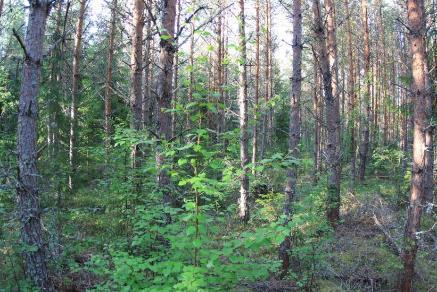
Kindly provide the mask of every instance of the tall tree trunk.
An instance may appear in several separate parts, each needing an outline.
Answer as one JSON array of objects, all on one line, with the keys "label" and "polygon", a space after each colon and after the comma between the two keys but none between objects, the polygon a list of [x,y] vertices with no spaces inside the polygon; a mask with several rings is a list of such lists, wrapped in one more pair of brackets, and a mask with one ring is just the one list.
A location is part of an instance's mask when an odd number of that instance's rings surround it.
[{"label": "tall tree trunk", "polygon": [[[224,73],[223,67],[224,47],[224,42],[223,33],[224,35],[223,26],[223,16],[221,12],[218,17],[216,33],[217,56],[217,65],[216,63],[217,69],[216,68],[217,76],[217,82],[216,86],[218,91],[219,97],[219,101],[217,121],[216,127],[218,135],[224,132],[224,126],[223,122],[224,116],[224,96],[223,83],[224,77],[223,79]],[[219,9],[222,9],[224,3],[220,0],[218,2]]]},{"label": "tall tree trunk", "polygon": [[365,87],[363,104],[365,111],[365,115],[362,119],[362,123],[361,127],[362,133],[361,142],[359,152],[360,161],[358,177],[360,181],[364,181],[365,175],[366,166],[368,161],[369,143],[369,131],[371,110],[370,99],[371,76],[370,69],[370,47],[368,17],[368,11],[367,0],[362,0],[361,2],[363,30],[364,34],[364,69]]},{"label": "tall tree trunk", "polygon": [[[152,22],[150,16],[148,16],[145,24],[146,28],[146,37],[145,35],[146,41],[144,51],[144,92],[142,104],[142,111],[143,127],[147,127],[151,125],[152,121],[152,103],[153,105],[152,98],[151,90],[152,84],[151,79],[152,67],[151,69],[152,59],[152,42],[153,38],[152,33],[152,26],[151,28]],[[150,8],[150,0],[146,0],[145,5]]]},{"label": "tall tree trunk", "polygon": [[[339,171],[340,167],[339,144],[339,119],[338,98],[337,101],[333,94],[332,79],[329,58],[325,41],[325,32],[322,19],[319,0],[313,0],[313,8],[316,40],[320,67],[323,79],[323,84],[325,96],[326,121],[327,137],[326,154],[327,158],[328,178],[327,212],[328,221],[333,225],[339,220],[340,196],[340,175]],[[332,43],[328,46],[332,48]]]},{"label": "tall tree trunk", "polygon": [[[142,128],[142,110],[143,88],[142,84],[143,62],[143,40],[144,16],[145,4],[144,0],[133,0],[133,22],[131,56],[130,67],[131,65],[131,88],[130,99],[131,121],[131,129],[137,131]],[[139,145],[133,145],[132,154],[132,166],[134,169],[139,167]]]},{"label": "tall tree trunk", "polygon": [[265,42],[264,47],[265,53],[264,60],[265,64],[264,73],[265,94],[264,98],[265,104],[265,110],[264,108],[262,127],[263,137],[261,147],[261,158],[263,158],[265,153],[266,149],[270,142],[270,134],[269,123],[270,119],[269,115],[270,115],[269,101],[271,97],[270,94],[271,93],[270,86],[270,71],[269,66],[271,65],[270,62],[271,47],[270,44],[270,35],[269,30],[271,29],[270,24],[270,0],[265,0]]},{"label": "tall tree trunk", "polygon": [[[194,36],[195,30],[195,19],[193,18],[190,23],[190,28],[191,30],[190,35],[190,39],[189,60],[189,78],[188,99],[188,103],[192,102],[193,97],[194,75],[194,52],[195,34]],[[187,115],[186,127],[190,129],[191,123],[190,119],[191,119],[189,112]],[[192,8],[193,12],[195,10],[196,0],[192,0]]]},{"label": "tall tree trunk", "polygon": [[242,221],[246,223],[249,219],[249,208],[248,204],[249,188],[249,179],[247,173],[247,164],[249,163],[248,150],[248,137],[247,128],[248,119],[247,82],[247,74],[246,61],[247,63],[246,48],[245,21],[244,0],[239,0],[239,51],[240,55],[239,62],[239,86],[238,95],[239,113],[240,135],[240,157],[241,165],[240,188],[239,209],[239,216]]},{"label": "tall tree trunk", "polygon": [[21,229],[21,239],[26,248],[23,254],[25,261],[25,270],[27,275],[41,291],[54,291],[52,284],[48,276],[45,249],[43,241],[41,217],[41,212],[39,204],[37,157],[38,96],[41,74],[41,67],[43,48],[43,43],[47,19],[51,6],[52,1],[44,0],[40,1],[29,1],[30,7],[27,30],[25,40],[25,52],[22,83],[20,92],[19,105],[17,139],[18,167],[17,199]]},{"label": "tall tree trunk", "polygon": [[[274,49],[272,35],[272,4],[270,0],[269,0],[267,8],[268,8],[268,16],[267,20],[268,20],[267,24],[268,28],[267,30],[268,46],[269,55],[268,56],[268,64],[267,68],[269,72],[268,73],[268,80],[266,81],[269,85],[268,88],[269,92],[268,95],[270,101],[274,96],[274,86],[273,81],[274,77],[273,73],[273,61]],[[267,120],[267,145],[271,147],[273,142],[272,139],[274,127],[274,109],[273,105],[268,107]]]},{"label": "tall tree trunk", "polygon": [[321,125],[320,121],[321,117],[320,112],[320,98],[321,100],[320,93],[320,77],[317,59],[317,57],[314,53],[314,76],[313,99],[313,104],[314,126],[314,136],[313,155],[314,159],[313,178],[313,183],[317,183],[319,178],[320,164],[320,131]]},{"label": "tall tree trunk", "polygon": [[[293,53],[292,70],[290,100],[289,125],[288,154],[296,159],[299,157],[299,147],[301,126],[300,107],[301,94],[302,72],[302,17],[301,0],[295,0],[292,7],[293,23],[293,44],[292,42]],[[291,221],[292,209],[292,204],[293,200],[296,195],[297,175],[297,166],[294,165],[286,170],[286,176],[284,214],[287,219],[287,224],[290,219]],[[291,239],[288,235],[280,245],[279,255],[282,265],[283,273],[288,270],[290,263],[290,257],[289,252],[291,245]]]},{"label": "tall tree trunk", "polygon": [[254,119],[253,132],[252,163],[253,167],[252,172],[254,175],[256,171],[256,166],[258,147],[258,124],[259,90],[260,68],[260,5],[259,0],[256,0],[255,8],[256,12],[256,16],[255,17],[256,21],[255,30],[256,37],[255,50],[255,78],[254,101]]},{"label": "tall tree trunk", "polygon": [[407,220],[404,237],[405,245],[404,256],[404,272],[401,281],[401,291],[412,291],[412,285],[414,274],[414,265],[418,247],[417,240],[417,234],[420,230],[421,218],[423,205],[430,197],[432,200],[432,185],[433,155],[431,115],[432,115],[432,96],[430,86],[425,43],[426,29],[426,24],[424,4],[423,0],[407,0],[408,24],[410,31],[409,37],[412,57],[412,67],[413,83],[412,87],[414,96],[414,127],[413,150],[413,162],[410,201]]},{"label": "tall tree trunk", "polygon": [[351,188],[353,189],[355,184],[356,172],[356,159],[355,120],[356,116],[355,105],[356,96],[355,85],[355,74],[353,53],[352,32],[351,17],[348,0],[345,0],[344,3],[346,11],[347,23],[347,31],[348,53],[349,65],[348,88],[349,110],[349,126],[350,136],[351,174]]},{"label": "tall tree trunk", "polygon": [[[171,114],[165,111],[171,108],[172,92],[173,87],[172,84],[173,70],[174,54],[176,49],[173,44],[174,40],[174,34],[176,15],[176,0],[161,0],[162,2],[161,6],[163,9],[161,23],[162,26],[161,31],[160,47],[159,70],[157,81],[158,109],[158,133],[161,140],[166,141],[170,140],[171,136]],[[171,203],[171,194],[169,189],[170,185],[170,178],[167,172],[164,168],[164,157],[162,145],[159,146],[156,157],[156,161],[158,172],[158,183],[163,193],[163,202],[166,206]]]},{"label": "tall tree trunk", "polygon": [[86,0],[80,0],[79,14],[76,26],[73,54],[72,77],[72,94],[70,110],[70,129],[69,152],[69,163],[70,167],[69,184],[69,189],[72,190],[75,184],[76,171],[78,155],[77,148],[77,129],[78,123],[77,112],[79,92],[80,74],[80,63],[82,47],[83,29],[84,18],[85,16]]},{"label": "tall tree trunk", "polygon": [[[58,139],[59,133],[58,126],[59,114],[60,110],[58,98],[60,94],[60,90],[59,89],[61,65],[60,65],[63,52],[61,50],[61,46],[56,46],[58,47],[54,48],[51,54],[52,59],[51,62],[50,85],[54,88],[52,96],[48,101],[48,117],[47,134],[48,156],[51,161],[54,161],[57,155],[58,151],[58,146],[59,142]],[[62,2],[59,1],[56,5],[57,5],[56,17],[56,25],[52,40],[53,42],[57,42],[62,37],[62,30],[61,32],[62,24]]]},{"label": "tall tree trunk", "polygon": [[[176,39],[175,44],[176,50],[174,56],[174,63],[173,84],[174,90],[171,105],[172,103],[172,110],[171,117],[172,121],[171,130],[171,136],[174,137],[176,133],[176,120],[177,116],[175,110],[178,98],[178,86],[179,58],[178,49],[179,43],[179,39]],[[179,31],[180,27],[180,23],[181,11],[182,7],[181,6],[180,0],[177,0],[177,9],[176,32]]]},{"label": "tall tree trunk", "polygon": [[108,56],[107,61],[106,80],[105,84],[104,107],[104,125],[105,137],[106,163],[108,158],[111,141],[112,126],[111,119],[112,107],[111,103],[112,93],[113,60],[114,54],[114,43],[116,31],[117,5],[117,0],[112,0],[111,9],[111,21],[110,26],[109,37]]}]

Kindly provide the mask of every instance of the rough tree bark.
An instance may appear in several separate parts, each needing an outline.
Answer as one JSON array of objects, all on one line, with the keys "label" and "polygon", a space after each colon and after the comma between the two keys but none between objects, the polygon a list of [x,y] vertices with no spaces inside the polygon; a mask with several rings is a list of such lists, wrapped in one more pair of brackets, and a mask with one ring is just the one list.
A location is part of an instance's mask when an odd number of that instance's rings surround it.
[{"label": "rough tree bark", "polygon": [[340,196],[341,163],[340,152],[341,141],[340,132],[341,128],[340,121],[340,97],[338,87],[338,61],[337,52],[336,29],[336,12],[333,0],[325,0],[325,4],[327,12],[327,46],[329,61],[332,77],[332,89],[333,101],[325,100],[328,102],[327,111],[327,116],[329,120],[327,122],[328,137],[327,152],[330,173],[328,179],[328,208],[327,213],[328,219],[332,224],[339,220]]},{"label": "rough tree bark", "polygon": [[[173,138],[176,134],[176,120],[177,116],[175,111],[176,105],[178,99],[178,95],[179,63],[179,58],[178,49],[179,45],[179,41],[178,37],[175,41],[175,45],[176,49],[174,56],[174,63],[173,84],[173,88],[174,88],[173,92],[172,103],[172,111],[173,109],[171,116],[172,121],[171,130],[171,135]],[[180,24],[181,12],[182,9],[181,5],[180,0],[177,0],[177,13],[176,26],[175,31],[178,32],[180,28]]]},{"label": "rough tree bark", "polygon": [[326,154],[326,158],[328,174],[327,214],[328,221],[333,225],[339,220],[340,194],[340,188],[339,163],[340,163],[338,139],[339,123],[339,114],[332,88],[332,78],[329,60],[325,38],[325,32],[322,19],[319,0],[313,0],[314,26],[319,63],[322,76],[325,102],[325,110],[327,137]]},{"label": "rough tree bark", "polygon": [[361,141],[359,149],[359,156],[360,160],[358,177],[360,181],[364,181],[365,175],[366,166],[368,161],[369,143],[369,131],[371,110],[370,99],[371,76],[370,75],[370,47],[368,17],[368,11],[367,0],[361,0],[361,13],[363,29],[364,37],[364,77],[365,87],[363,104],[365,112],[365,115],[362,119],[361,127],[362,133]]},{"label": "rough tree bark", "polygon": [[[130,63],[131,69],[131,88],[130,93],[131,129],[138,131],[142,128],[142,110],[143,88],[142,82],[143,64],[143,40],[144,16],[145,4],[144,0],[133,0],[133,26],[131,39],[132,43],[131,50],[131,59]],[[132,168],[135,169],[139,167],[139,145],[133,145],[131,156],[132,158]]]},{"label": "rough tree bark", "polygon": [[404,237],[404,252],[403,256],[404,264],[404,272],[400,283],[402,291],[412,291],[412,285],[414,274],[414,266],[416,255],[418,249],[417,238],[417,233],[420,229],[421,218],[423,207],[429,195],[432,199],[432,172],[433,168],[432,133],[431,114],[432,116],[432,97],[430,85],[425,43],[426,29],[426,22],[424,4],[423,0],[407,0],[408,22],[410,33],[409,39],[411,48],[413,84],[412,84],[414,104],[413,161],[410,200],[407,220]]},{"label": "rough tree bark", "polygon": [[253,115],[254,121],[253,129],[252,158],[252,163],[253,167],[252,172],[254,175],[256,171],[256,166],[258,147],[258,121],[259,99],[259,90],[260,68],[260,5],[259,0],[256,0],[255,7],[256,13],[255,17],[256,21],[255,30],[255,39],[256,37],[255,46],[255,77],[254,100],[254,117]]},{"label": "rough tree bark", "polygon": [[17,199],[21,229],[21,240],[25,247],[23,252],[26,274],[41,291],[54,291],[52,284],[48,276],[45,249],[42,232],[41,213],[39,202],[37,159],[37,147],[38,97],[41,74],[41,67],[43,48],[43,43],[47,19],[53,1],[41,0],[39,1],[29,1],[30,8],[25,43],[25,51],[22,82],[20,91],[17,136],[18,170]]},{"label": "rough tree bark", "polygon": [[70,109],[70,126],[69,149],[69,164],[70,168],[69,181],[69,187],[70,191],[73,190],[75,182],[77,158],[77,129],[78,123],[77,112],[79,92],[80,74],[80,63],[82,46],[83,30],[83,25],[84,21],[86,4],[87,0],[80,0],[79,14],[77,20],[75,36],[74,43],[73,55],[72,76],[72,95]]},{"label": "rough tree bark", "polygon": [[112,106],[111,102],[112,94],[113,61],[114,53],[114,43],[116,31],[117,7],[117,0],[112,0],[111,9],[111,18],[109,36],[108,55],[107,62],[106,77],[104,99],[104,123],[105,139],[106,161],[107,162],[111,141],[112,125],[111,120]]},{"label": "rough tree bark", "polygon": [[[144,48],[144,92],[142,104],[142,111],[143,127],[149,127],[152,123],[152,96],[151,92],[152,84],[151,79],[152,67],[151,69],[152,61],[152,42],[153,38],[152,33],[152,22],[150,16],[147,16],[145,24],[146,28],[145,32],[146,34],[145,38],[146,40]],[[150,0],[146,0],[145,3],[146,7],[150,7]]]},{"label": "rough tree bark", "polygon": [[313,183],[317,183],[319,178],[320,164],[320,138],[321,130],[320,132],[321,127],[320,102],[321,97],[320,96],[320,77],[316,55],[314,55],[314,76],[313,99],[313,103],[314,125],[314,136],[313,155],[314,159],[313,178]]},{"label": "rough tree bark", "polygon": [[356,118],[355,107],[356,94],[355,87],[355,71],[354,66],[352,34],[351,16],[349,8],[349,4],[348,0],[345,0],[344,3],[346,12],[347,22],[347,33],[348,53],[349,65],[348,82],[349,118],[350,143],[351,167],[351,188],[353,189],[355,184],[356,174],[356,145],[355,134],[356,136],[355,127],[355,116]]},{"label": "rough tree bark", "polygon": [[249,162],[248,151],[248,134],[247,130],[248,124],[248,112],[247,89],[247,70],[246,63],[247,59],[246,52],[245,18],[244,4],[244,0],[239,0],[239,54],[240,52],[239,61],[239,82],[238,97],[239,113],[240,135],[240,156],[241,168],[240,185],[239,212],[239,216],[242,221],[246,223],[249,219],[249,208],[248,204],[249,188],[249,180],[247,172],[248,172],[247,166]]},{"label": "rough tree bark", "polygon": [[[300,109],[302,74],[302,51],[303,47],[302,42],[302,15],[301,0],[294,0],[292,8],[293,26],[293,38],[292,45],[293,53],[291,85],[290,100],[289,123],[288,154],[295,159],[299,157],[299,148],[301,125]],[[286,174],[284,213],[287,219],[287,224],[290,219],[291,221],[292,209],[292,203],[296,194],[297,176],[297,166],[293,165],[287,169]],[[279,257],[282,262],[282,267],[283,273],[288,270],[290,263],[290,255],[291,239],[288,235],[281,244],[279,251]]]},{"label": "rough tree bark", "polygon": [[[216,86],[219,96],[219,102],[217,119],[216,123],[216,127],[218,134],[222,134],[224,131],[223,123],[222,121],[224,117],[224,99],[223,78],[224,74],[223,65],[224,48],[223,45],[224,41],[223,34],[223,16],[220,12],[216,26],[216,43],[217,47],[216,54],[217,61],[216,66],[216,71],[217,75],[216,80]],[[218,0],[218,8],[222,10],[223,4],[223,0]]]},{"label": "rough tree bark", "polygon": [[[171,114],[165,110],[171,108],[172,93],[173,85],[172,87],[173,68],[174,56],[176,49],[173,44],[174,40],[174,34],[176,15],[176,0],[162,0],[161,7],[163,8],[161,20],[161,30],[159,66],[159,71],[157,81],[158,115],[158,134],[163,142],[171,139]],[[156,156],[156,163],[158,171],[158,183],[163,193],[163,202],[166,206],[171,203],[171,194],[169,189],[170,185],[170,178],[166,170],[163,168],[164,164],[164,155],[162,150],[159,146]]]}]

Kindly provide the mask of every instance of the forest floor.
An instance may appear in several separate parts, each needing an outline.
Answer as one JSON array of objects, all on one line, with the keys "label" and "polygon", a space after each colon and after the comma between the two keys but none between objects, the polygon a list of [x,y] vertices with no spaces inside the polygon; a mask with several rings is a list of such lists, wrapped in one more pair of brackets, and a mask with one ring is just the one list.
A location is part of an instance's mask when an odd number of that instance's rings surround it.
[{"label": "forest floor", "polygon": [[[342,220],[336,229],[331,241],[323,247],[324,261],[314,272],[314,284],[318,291],[395,291],[402,268],[402,261],[397,254],[401,242],[405,212],[405,205],[399,204],[397,193],[400,189],[385,180],[374,178],[358,186],[353,194],[347,187],[342,188]],[[79,208],[72,212],[76,226],[76,233],[74,237],[88,240],[88,244],[84,244],[81,253],[72,256],[77,267],[76,271],[70,271],[65,277],[70,284],[65,287],[64,291],[84,291],[102,280],[91,272],[86,272],[80,268],[90,259],[93,253],[98,251],[93,250],[91,236],[109,234],[107,225],[111,226],[111,216],[93,209],[86,210],[87,215]],[[437,288],[437,255],[435,251],[435,244],[436,233],[422,237],[421,242],[421,248],[417,261],[417,286],[419,291],[432,291]],[[234,291],[293,291],[304,290],[289,279],[280,280],[273,274],[270,280],[244,284],[236,287]],[[424,228],[431,224],[431,215],[425,215],[424,222]],[[80,230],[94,230],[95,235],[85,234]],[[268,258],[275,258],[277,254],[269,254]],[[90,206],[90,202],[81,202],[85,205]],[[310,183],[302,188],[311,188]],[[100,225],[104,221],[107,227]],[[73,249],[77,250],[77,243]],[[115,221],[113,226],[118,225]]]}]

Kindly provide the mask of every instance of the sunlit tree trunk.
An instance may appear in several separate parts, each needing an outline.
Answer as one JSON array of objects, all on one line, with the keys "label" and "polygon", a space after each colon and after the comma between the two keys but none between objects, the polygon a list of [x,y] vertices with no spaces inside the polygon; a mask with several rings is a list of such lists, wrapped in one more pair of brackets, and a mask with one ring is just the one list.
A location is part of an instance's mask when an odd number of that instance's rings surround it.
[{"label": "sunlit tree trunk", "polygon": [[38,98],[41,74],[41,65],[43,53],[43,43],[47,19],[51,6],[52,1],[29,1],[30,7],[25,43],[26,50],[25,54],[21,87],[19,101],[18,116],[17,145],[18,163],[17,200],[19,212],[21,239],[25,247],[23,252],[26,274],[41,291],[54,291],[48,275],[45,248],[43,241],[41,214],[39,203],[37,159],[37,148]]},{"label": "sunlit tree trunk", "polygon": [[432,187],[433,155],[431,115],[432,115],[432,97],[430,85],[425,43],[426,29],[426,18],[423,0],[407,0],[408,24],[410,31],[409,39],[410,43],[412,58],[412,62],[414,113],[413,162],[410,201],[407,220],[404,237],[404,270],[401,282],[401,291],[412,291],[412,285],[414,274],[414,265],[418,247],[417,238],[417,234],[420,230],[420,226],[423,206],[432,196]]},{"label": "sunlit tree trunk", "polygon": [[[293,38],[292,43],[293,53],[291,85],[290,100],[288,148],[288,153],[292,158],[297,159],[299,156],[299,148],[301,124],[300,110],[302,74],[302,17],[301,0],[295,0],[292,7],[293,23]],[[291,220],[292,210],[292,204],[296,195],[297,177],[297,165],[293,165],[287,169],[286,174],[285,197],[284,214],[287,218],[287,222]],[[288,270],[290,263],[290,255],[291,239],[288,235],[280,245],[279,256],[282,263],[282,268],[283,272]]]},{"label": "sunlit tree trunk", "polygon": [[248,123],[248,112],[247,89],[247,74],[246,61],[247,63],[246,48],[245,21],[244,0],[239,0],[239,54],[240,52],[239,61],[239,82],[238,97],[239,113],[240,135],[240,158],[241,164],[240,187],[239,210],[239,217],[243,222],[247,222],[249,219],[249,208],[248,204],[249,188],[249,179],[247,173],[248,172],[247,165],[249,163],[248,150],[248,135],[247,131]]},{"label": "sunlit tree trunk", "polygon": [[86,0],[80,0],[79,14],[77,20],[74,44],[73,54],[72,77],[72,95],[70,109],[70,120],[69,155],[69,164],[70,168],[69,181],[69,189],[73,190],[76,174],[77,161],[78,157],[77,144],[77,130],[78,122],[77,111],[79,94],[80,72],[80,65],[82,48],[83,28],[84,20],[85,16]]},{"label": "sunlit tree trunk", "polygon": [[359,172],[358,177],[360,181],[364,181],[366,166],[368,161],[369,143],[369,131],[371,110],[370,97],[371,78],[370,67],[370,49],[368,17],[368,11],[367,0],[361,0],[362,19],[364,38],[364,77],[365,87],[363,99],[363,107],[365,111],[364,116],[361,122],[361,128],[362,132],[361,143],[359,149],[359,155],[360,159]]}]

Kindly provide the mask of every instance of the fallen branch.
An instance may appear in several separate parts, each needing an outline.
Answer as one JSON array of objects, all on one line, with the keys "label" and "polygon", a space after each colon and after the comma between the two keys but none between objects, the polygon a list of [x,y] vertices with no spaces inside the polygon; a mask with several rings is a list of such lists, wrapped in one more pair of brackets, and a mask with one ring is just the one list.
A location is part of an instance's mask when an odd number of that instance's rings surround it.
[{"label": "fallen branch", "polygon": [[403,253],[402,249],[397,243],[394,239],[380,222],[375,214],[373,214],[373,219],[376,225],[382,232],[386,238],[391,248],[396,255],[401,256]]}]

